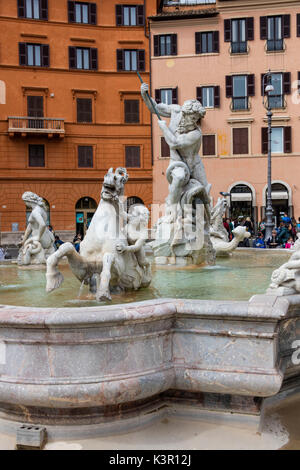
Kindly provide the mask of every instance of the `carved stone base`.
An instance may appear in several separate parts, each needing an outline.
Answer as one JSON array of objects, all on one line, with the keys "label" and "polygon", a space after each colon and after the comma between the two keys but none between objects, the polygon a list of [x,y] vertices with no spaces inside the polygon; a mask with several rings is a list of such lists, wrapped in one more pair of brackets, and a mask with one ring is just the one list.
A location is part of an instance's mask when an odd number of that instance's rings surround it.
[{"label": "carved stone base", "polygon": [[288,287],[278,287],[277,289],[269,288],[266,293],[267,295],[280,296],[294,295],[298,293],[297,292],[295,289]]},{"label": "carved stone base", "polygon": [[[171,257],[165,256],[159,256],[154,258],[154,263],[158,265],[170,265],[183,266],[187,266],[194,265],[195,264],[192,257],[181,257],[169,256]],[[203,260],[204,264],[205,260]]]}]

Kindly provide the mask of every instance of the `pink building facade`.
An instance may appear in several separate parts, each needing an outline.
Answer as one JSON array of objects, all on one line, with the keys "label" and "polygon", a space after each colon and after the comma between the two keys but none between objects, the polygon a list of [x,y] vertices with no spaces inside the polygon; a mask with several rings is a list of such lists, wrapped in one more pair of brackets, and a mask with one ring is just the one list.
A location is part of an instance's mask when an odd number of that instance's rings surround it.
[{"label": "pink building facade", "polygon": [[[151,85],[152,95],[158,101],[183,104],[186,99],[198,98],[206,108],[206,115],[201,124],[203,139],[201,154],[209,182],[213,184],[211,194],[215,203],[221,191],[231,192],[231,216],[251,216],[256,223],[265,215],[267,179],[267,128],[266,109],[263,104],[262,76],[270,70],[272,74],[271,80],[274,88],[271,98],[273,115],[272,122],[272,194],[274,213],[278,224],[282,212],[288,211],[291,216],[300,217],[300,128],[300,98],[298,87],[300,64],[298,52],[300,47],[300,6],[298,1],[250,0],[205,1],[162,2],[160,12],[150,19],[151,39]],[[168,191],[165,174],[169,162],[168,151],[157,123],[157,118],[153,115],[153,151],[154,157],[153,180],[153,202],[157,204],[163,203]]]}]

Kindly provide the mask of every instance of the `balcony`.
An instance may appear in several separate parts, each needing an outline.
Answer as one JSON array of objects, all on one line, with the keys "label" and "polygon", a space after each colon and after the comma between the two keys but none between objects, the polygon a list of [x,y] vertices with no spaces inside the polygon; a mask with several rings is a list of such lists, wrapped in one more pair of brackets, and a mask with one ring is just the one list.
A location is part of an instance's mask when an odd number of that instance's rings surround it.
[{"label": "balcony", "polygon": [[61,138],[63,138],[65,134],[64,123],[64,119],[54,118],[30,117],[8,117],[8,132],[10,137],[20,134],[22,137],[26,137],[28,134],[33,135],[47,135],[49,139],[54,136],[58,136]]}]

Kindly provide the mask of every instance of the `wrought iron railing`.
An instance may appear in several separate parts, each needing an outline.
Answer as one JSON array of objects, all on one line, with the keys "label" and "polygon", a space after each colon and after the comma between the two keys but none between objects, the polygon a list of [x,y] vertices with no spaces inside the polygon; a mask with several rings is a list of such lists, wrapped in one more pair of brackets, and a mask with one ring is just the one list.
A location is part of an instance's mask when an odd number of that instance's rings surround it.
[{"label": "wrought iron railing", "polygon": [[24,117],[15,116],[13,117],[8,117],[8,132],[12,132],[45,133],[65,133],[64,124],[64,119],[56,118],[29,117],[28,116]]}]

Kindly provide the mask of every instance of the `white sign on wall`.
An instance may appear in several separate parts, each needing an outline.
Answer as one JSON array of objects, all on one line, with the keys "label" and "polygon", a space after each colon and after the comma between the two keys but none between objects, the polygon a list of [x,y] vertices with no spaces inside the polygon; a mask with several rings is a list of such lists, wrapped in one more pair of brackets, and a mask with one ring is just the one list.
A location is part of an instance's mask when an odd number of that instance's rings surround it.
[{"label": "white sign on wall", "polygon": [[4,81],[0,80],[0,104],[6,104],[6,85]]}]

